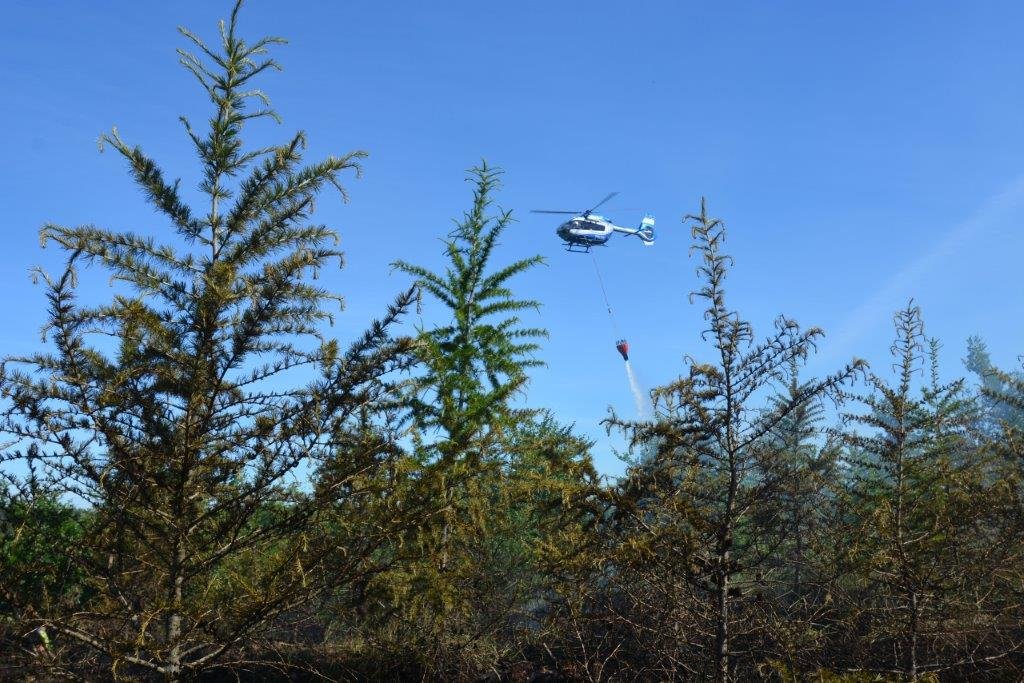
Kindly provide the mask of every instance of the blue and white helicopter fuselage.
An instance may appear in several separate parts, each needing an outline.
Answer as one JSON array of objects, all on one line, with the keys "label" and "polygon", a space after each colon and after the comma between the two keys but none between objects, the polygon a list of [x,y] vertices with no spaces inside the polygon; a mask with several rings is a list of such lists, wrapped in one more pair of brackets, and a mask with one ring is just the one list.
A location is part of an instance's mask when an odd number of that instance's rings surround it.
[{"label": "blue and white helicopter fuselage", "polygon": [[637,236],[646,247],[654,244],[654,218],[649,215],[644,216],[638,228],[632,228],[616,225],[603,217],[595,214],[586,214],[577,216],[563,223],[557,228],[556,233],[565,243],[568,250],[573,251],[588,251],[592,247],[605,245],[614,232]]},{"label": "blue and white helicopter fuselage", "polygon": [[589,252],[590,248],[597,246],[604,246],[614,232],[637,236],[646,247],[654,244],[654,216],[645,215],[636,229],[617,225],[595,213],[596,209],[617,195],[617,192],[612,192],[591,208],[583,211],[545,210],[531,210],[532,213],[573,215],[556,229],[556,233],[564,242],[569,251]]}]

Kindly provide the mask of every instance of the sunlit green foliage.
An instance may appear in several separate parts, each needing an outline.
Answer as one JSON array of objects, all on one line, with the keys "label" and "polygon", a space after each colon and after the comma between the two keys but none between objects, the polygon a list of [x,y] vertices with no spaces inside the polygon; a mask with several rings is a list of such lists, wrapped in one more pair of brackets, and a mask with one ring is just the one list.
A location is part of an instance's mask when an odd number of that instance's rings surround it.
[{"label": "sunlit green foliage", "polygon": [[[149,234],[47,224],[40,238],[66,255],[60,273],[35,272],[49,303],[43,350],[4,360],[0,378],[0,680],[773,680],[856,681],[1021,680],[1024,667],[1024,374],[995,368],[981,339],[970,339],[965,366],[981,380],[975,394],[963,379],[943,380],[938,341],[925,338],[920,310],[912,303],[897,313],[892,373],[855,360],[824,378],[806,374],[805,362],[824,333],[781,317],[764,341],[726,302],[725,226],[705,209],[683,219],[691,228],[705,328],[700,340],[679,340],[684,372],[652,391],[654,417],[630,421],[612,412],[605,426],[628,437],[626,476],[606,481],[590,464],[591,442],[529,396],[530,373],[546,371],[539,355],[546,331],[528,322],[540,304],[515,293],[543,258],[506,258],[500,246],[512,214],[493,206],[501,172],[484,164],[471,170],[472,204],[444,238],[441,269],[396,260],[412,286],[354,341],[340,342],[328,330],[342,300],[315,279],[343,259],[333,230],[312,221],[316,197],[360,171],[362,151],[304,163],[305,134],[253,150],[241,138],[248,125],[278,120],[256,78],[279,68],[268,52],[281,38],[241,39],[237,4],[213,46],[182,28],[191,50],[178,55],[213,107],[205,126],[184,122],[187,146],[197,155],[199,201],[193,203],[150,157],[112,130],[100,142],[115,151],[164,225]],[[87,265],[111,277],[110,300],[90,305],[77,296]],[[412,336],[394,330],[414,303],[425,317]]]},{"label": "sunlit green foliage", "polygon": [[546,331],[522,324],[521,313],[538,308],[540,303],[515,297],[511,281],[543,262],[538,255],[496,266],[495,251],[512,220],[510,212],[491,209],[500,172],[484,164],[472,170],[473,203],[444,242],[445,270],[441,273],[399,260],[393,267],[414,277],[418,288],[443,307],[442,322],[420,332],[420,371],[409,400],[416,428],[414,456],[421,468],[413,494],[439,509],[432,523],[422,525],[411,544],[410,563],[379,581],[397,610],[391,625],[416,646],[425,668],[442,676],[489,668],[507,657],[517,639],[510,634],[537,617],[529,615],[540,594],[534,554],[544,535],[546,520],[561,487],[590,471],[586,444],[549,418],[515,404],[527,385],[529,369],[542,366],[535,354]]},{"label": "sunlit green foliage", "polygon": [[[47,288],[49,350],[6,360],[1,389],[7,400],[0,427],[10,439],[2,459],[25,462],[39,474],[33,484],[48,495],[90,506],[89,530],[63,557],[88,578],[90,590],[72,610],[56,602],[13,605],[27,621],[76,646],[79,666],[112,677],[152,674],[176,681],[240,655],[240,645],[267,638],[273,625],[306,605],[324,581],[318,570],[336,549],[323,540],[327,511],[347,495],[352,477],[386,466],[388,453],[378,448],[347,449],[375,415],[379,439],[390,439],[381,415],[392,387],[388,374],[408,365],[410,342],[389,337],[389,329],[412,299],[408,292],[362,337],[345,350],[322,333],[341,299],[312,281],[321,270],[341,263],[335,232],[310,221],[316,196],[326,187],[341,189],[341,173],[359,171],[360,151],[304,165],[305,134],[297,133],[281,145],[249,150],[241,137],[247,124],[276,116],[255,79],[280,67],[266,52],[283,40],[271,37],[248,42],[237,34],[238,3],[213,47],[182,28],[196,53],[179,50],[182,65],[197,79],[213,108],[205,132],[181,119],[200,166],[203,207],[191,208],[153,160],[114,131],[101,138],[125,160],[135,183],[166,224],[163,233],[146,235],[85,226],[46,225],[40,233],[44,245],[54,243],[68,255],[63,273],[36,272]],[[79,272],[85,265],[104,268],[119,285],[110,302],[90,307],[75,298]],[[291,485],[315,467],[329,475],[312,492]],[[334,576],[345,582],[357,568]]]}]

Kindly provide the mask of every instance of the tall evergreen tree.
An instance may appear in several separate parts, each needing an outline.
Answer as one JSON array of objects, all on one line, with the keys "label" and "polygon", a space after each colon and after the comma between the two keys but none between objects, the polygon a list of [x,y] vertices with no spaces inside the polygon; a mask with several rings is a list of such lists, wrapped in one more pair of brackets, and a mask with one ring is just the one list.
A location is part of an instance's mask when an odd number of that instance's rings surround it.
[{"label": "tall evergreen tree", "polygon": [[[772,447],[780,453],[774,475],[779,479],[779,488],[770,510],[765,510],[772,518],[766,521],[767,527],[776,526],[778,537],[772,541],[775,548],[774,553],[780,563],[780,571],[786,578],[781,582],[790,601],[799,601],[803,593],[802,574],[803,555],[807,545],[808,528],[814,524],[815,508],[822,503],[820,482],[835,471],[829,450],[821,443],[824,408],[820,402],[801,402],[774,428]],[[808,388],[808,384],[800,379],[798,358],[793,358],[790,362],[785,390],[770,398],[770,406],[782,407],[798,399]]]},{"label": "tall evergreen tree", "polygon": [[[1002,601],[1006,613],[1020,615],[1024,610],[1024,573],[1018,570],[1024,563],[1024,366],[1012,372],[992,367],[991,375],[996,379],[982,389],[997,418],[988,447],[992,457],[991,465],[987,470],[988,478],[996,495],[985,501],[981,509],[987,516],[987,527],[999,530],[995,536],[1001,556],[1017,562],[1016,570],[1000,572],[994,576],[999,579],[993,594]],[[1018,620],[1016,626],[1004,628],[998,633],[1009,640],[1015,655],[1012,661],[1016,668],[1011,669],[1019,675],[1024,671],[1024,630]]]},{"label": "tall evergreen tree", "polygon": [[[763,529],[763,544],[768,556],[760,571],[766,598],[772,601],[764,610],[764,618],[773,624],[764,650],[777,653],[778,661],[793,673],[818,660],[823,639],[817,624],[821,623],[824,604],[821,576],[822,547],[834,502],[833,485],[840,474],[838,464],[839,449],[834,438],[825,431],[825,405],[820,401],[804,402],[780,422],[770,437],[772,450],[777,451],[777,464],[769,474],[775,481],[775,493],[755,513],[758,527]],[[808,382],[801,379],[798,359],[794,358],[790,363],[784,388],[769,399],[769,406],[778,407],[791,402],[807,390]]]},{"label": "tall evergreen tree", "polygon": [[[261,657],[269,630],[303,608],[322,586],[351,579],[373,547],[372,538],[353,548],[336,548],[321,532],[351,492],[353,479],[386,466],[392,455],[382,444],[394,440],[378,407],[396,394],[389,372],[409,366],[410,341],[390,337],[389,328],[413,299],[411,290],[346,351],[320,332],[340,298],[308,280],[340,259],[335,231],[309,222],[316,196],[327,186],[342,191],[341,174],[359,171],[360,151],[303,165],[304,134],[300,132],[281,145],[248,150],[241,135],[249,122],[276,117],[255,79],[278,66],[266,51],[283,40],[271,37],[248,42],[237,33],[238,1],[214,46],[181,28],[197,52],[179,51],[182,64],[198,81],[214,107],[205,133],[181,119],[201,165],[203,205],[193,209],[150,157],[112,131],[101,139],[127,161],[131,176],[170,229],[170,235],[145,235],[84,226],[45,225],[41,241],[56,244],[68,254],[64,271],[53,278],[39,271],[48,291],[49,321],[45,331],[53,350],[7,360],[1,388],[8,401],[0,426],[11,438],[2,458],[27,460],[50,491],[92,507],[82,542],[64,550],[88,580],[80,602],[22,616],[75,648],[64,665],[83,671],[91,659],[113,677],[147,674],[177,681],[214,666]],[[123,286],[108,304],[87,307],[75,298],[79,269],[88,265],[104,267]],[[341,551],[349,563],[329,573],[317,571]],[[314,488],[293,486],[316,469],[323,474]],[[386,536],[394,529],[366,526],[369,533]],[[373,424],[377,439],[359,437]]]},{"label": "tall evergreen tree", "polygon": [[423,433],[442,435],[429,450],[435,460],[449,460],[467,455],[466,444],[488,427],[513,414],[511,397],[527,383],[527,370],[543,364],[533,356],[540,349],[537,340],[548,335],[542,328],[523,327],[519,315],[524,310],[539,309],[539,301],[517,299],[508,285],[512,278],[544,262],[540,256],[528,257],[493,270],[491,260],[499,239],[512,222],[511,211],[489,214],[501,172],[484,164],[471,170],[469,179],[474,185],[472,206],[443,243],[448,264],[443,274],[403,261],[396,261],[392,267],[415,278],[416,286],[439,301],[448,310],[449,320],[420,334],[425,372],[418,381],[420,391],[414,402],[414,414]]},{"label": "tall evergreen tree", "polygon": [[[846,651],[854,656],[845,666],[868,667],[876,672],[902,675],[913,681],[924,674],[952,670],[966,671],[1007,654],[1007,640],[994,636],[1008,616],[1007,605],[992,589],[1008,566],[1017,561],[1013,548],[1000,540],[1000,527],[986,518],[999,507],[1000,486],[986,478],[985,455],[970,428],[977,423],[976,409],[965,393],[962,379],[944,385],[939,379],[937,341],[926,341],[920,309],[912,302],[895,315],[896,338],[892,347],[897,383],[891,384],[877,374],[869,375],[870,394],[860,397],[866,411],[845,415],[850,479],[843,512],[849,524],[838,552],[849,565],[838,594],[849,611],[836,637],[855,645]],[[922,374],[920,388],[914,377]]]},{"label": "tall evergreen tree", "polygon": [[543,262],[540,256],[519,259],[502,266],[493,266],[494,251],[512,219],[509,211],[492,212],[493,195],[499,184],[500,171],[483,164],[469,172],[474,187],[472,205],[445,240],[446,269],[442,273],[400,260],[393,267],[414,277],[417,286],[444,306],[446,319],[436,327],[423,330],[419,338],[422,373],[416,381],[416,393],[411,399],[418,436],[416,452],[422,467],[420,493],[440,506],[436,524],[424,526],[417,540],[426,555],[413,569],[410,604],[423,601],[428,628],[416,627],[433,640],[428,658],[439,671],[450,670],[469,648],[481,646],[508,613],[481,620],[488,602],[507,600],[506,596],[479,593],[495,560],[489,556],[488,529],[498,525],[494,517],[508,510],[497,505],[504,495],[503,481],[515,465],[511,438],[518,427],[532,418],[532,412],[514,407],[514,397],[527,385],[528,370],[541,364],[534,356],[545,330],[522,325],[521,312],[540,307],[538,302],[515,297],[510,280]]},{"label": "tall evergreen tree", "polygon": [[978,378],[982,405],[984,412],[983,416],[992,434],[999,434],[1005,425],[1015,429],[1024,429],[1024,408],[1019,407],[1024,401],[1024,372],[1001,372],[992,362],[988,348],[983,339],[977,336],[973,336],[967,339],[967,355],[963,362],[967,370]]},{"label": "tall evergreen tree", "polygon": [[623,421],[613,416],[609,424],[625,429],[634,447],[657,443],[655,475],[668,513],[644,512],[641,527],[651,534],[652,522],[665,527],[678,539],[667,548],[672,556],[665,561],[678,567],[695,601],[692,609],[695,632],[686,637],[700,640],[699,648],[706,652],[704,675],[720,681],[733,680],[738,662],[733,643],[747,641],[760,624],[744,606],[764,588],[757,575],[771,551],[757,515],[779,492],[788,457],[774,436],[786,419],[821,397],[836,390],[858,373],[863,364],[856,360],[833,375],[803,385],[795,394],[764,409],[765,394],[780,384],[791,361],[806,358],[823,332],[816,327],[801,331],[795,322],[780,316],[774,334],[755,344],[752,326],[726,306],[724,284],[731,258],[721,251],[726,231],[721,221],[708,216],[703,200],[700,213],[685,218],[692,226],[694,249],[702,257],[698,270],[703,285],[694,295],[706,302],[707,337],[716,357],[708,363],[693,361],[686,376],[653,391],[656,417],[653,421]]}]

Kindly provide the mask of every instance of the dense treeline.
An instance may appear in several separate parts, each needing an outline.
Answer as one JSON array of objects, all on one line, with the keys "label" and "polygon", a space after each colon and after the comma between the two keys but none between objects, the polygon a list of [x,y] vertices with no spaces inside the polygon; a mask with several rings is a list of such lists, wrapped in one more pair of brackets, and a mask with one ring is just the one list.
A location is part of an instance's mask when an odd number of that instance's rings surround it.
[{"label": "dense treeline", "polygon": [[[501,174],[485,164],[471,171],[472,204],[446,238],[444,272],[396,261],[410,284],[360,337],[344,345],[328,334],[338,296],[317,285],[316,274],[341,260],[333,230],[312,221],[316,195],[360,170],[361,151],[304,163],[304,133],[269,148],[246,149],[241,134],[249,120],[275,116],[255,80],[278,65],[266,54],[278,38],[246,42],[236,33],[238,5],[213,46],[184,30],[196,53],[179,52],[213,105],[207,131],[183,124],[199,160],[203,206],[191,207],[151,158],[113,131],[102,139],[126,161],[130,175],[168,227],[158,235],[47,225],[41,236],[67,254],[61,273],[38,273],[49,303],[45,351],[4,361],[0,509],[0,677],[13,680],[205,679],[720,680],[1014,680],[1024,676],[1024,374],[994,368],[981,339],[970,339],[965,368],[976,381],[942,382],[938,341],[927,337],[920,309],[911,302],[894,316],[892,355],[874,369],[858,359],[819,379],[800,375],[823,332],[782,317],[763,339],[726,301],[725,226],[705,209],[683,219],[692,231],[706,333],[683,343],[689,362],[651,394],[653,415],[638,421],[610,413],[605,426],[626,436],[633,459],[623,478],[607,482],[593,471],[589,442],[529,399],[528,380],[547,332],[528,323],[538,303],[515,296],[515,281],[542,261],[536,256],[505,263],[494,252],[512,216],[492,207]],[[79,272],[90,265],[116,282],[110,301],[88,304],[77,298]],[[417,306],[431,307],[439,326],[411,331],[401,320]]]}]

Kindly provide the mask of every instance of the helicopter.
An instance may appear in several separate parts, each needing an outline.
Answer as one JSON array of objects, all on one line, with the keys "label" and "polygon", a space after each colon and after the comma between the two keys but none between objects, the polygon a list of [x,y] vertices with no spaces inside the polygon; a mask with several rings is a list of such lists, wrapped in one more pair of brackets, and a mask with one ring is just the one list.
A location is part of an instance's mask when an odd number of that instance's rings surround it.
[{"label": "helicopter", "polygon": [[531,213],[573,215],[574,217],[564,222],[557,228],[556,233],[564,242],[568,252],[588,253],[592,247],[605,245],[614,231],[629,235],[637,235],[645,246],[653,246],[655,237],[654,230],[655,218],[650,215],[644,215],[639,226],[635,229],[616,225],[602,216],[595,214],[596,209],[617,195],[619,192],[612,192],[591,208],[583,211],[532,210]]}]

